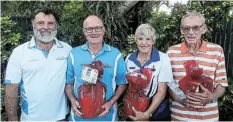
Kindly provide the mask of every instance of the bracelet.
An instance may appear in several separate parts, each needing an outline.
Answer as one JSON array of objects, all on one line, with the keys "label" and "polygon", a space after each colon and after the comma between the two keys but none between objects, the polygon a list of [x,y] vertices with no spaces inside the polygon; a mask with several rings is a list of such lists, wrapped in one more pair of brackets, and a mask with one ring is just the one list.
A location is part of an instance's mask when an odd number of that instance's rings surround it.
[{"label": "bracelet", "polygon": [[152,113],[151,113],[147,111],[145,112],[148,113],[149,117],[152,117]]}]

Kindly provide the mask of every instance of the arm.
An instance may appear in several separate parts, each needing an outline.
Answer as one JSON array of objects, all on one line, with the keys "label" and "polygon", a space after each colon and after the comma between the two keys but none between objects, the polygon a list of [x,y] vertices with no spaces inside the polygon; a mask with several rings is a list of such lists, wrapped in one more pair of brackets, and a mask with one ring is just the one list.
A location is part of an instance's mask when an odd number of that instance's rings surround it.
[{"label": "arm", "polygon": [[158,90],[154,97],[152,102],[148,109],[146,110],[148,111],[142,112],[138,111],[133,107],[132,109],[136,115],[135,117],[131,116],[129,116],[131,119],[136,121],[139,120],[139,121],[144,120],[148,120],[150,118],[150,114],[154,112],[160,104],[165,97],[166,95],[167,86],[166,82],[162,83],[162,82],[158,84]]},{"label": "arm", "polygon": [[217,101],[217,99],[222,97],[224,95],[225,91],[225,87],[224,87],[220,85],[218,85],[215,89],[213,95],[213,96]]},{"label": "arm", "polygon": [[74,70],[74,66],[73,68],[74,61],[74,57],[71,51],[67,59],[67,68],[66,79],[67,77],[66,81],[65,92],[67,96],[70,101],[72,110],[74,113],[75,114],[80,117],[81,117],[82,113],[77,109],[81,108],[81,107],[76,99],[74,95],[74,82],[75,80],[74,75],[75,77]]},{"label": "arm", "polygon": [[111,105],[112,106],[119,98],[127,87],[127,85],[125,84],[121,85],[119,85],[116,91],[114,96],[113,96],[109,102]]},{"label": "arm", "polygon": [[173,81],[173,79],[171,67],[170,60],[168,56],[167,55],[163,55],[160,57],[162,62],[161,65],[160,70],[158,76],[158,89],[157,93],[152,97],[154,97],[152,102],[146,112],[142,112],[136,111],[133,107],[133,111],[136,113],[136,117],[134,117],[130,116],[131,119],[136,120],[148,120],[150,118],[150,114],[154,112],[160,104],[165,97],[166,96],[167,86],[167,82],[169,82]]},{"label": "arm", "polygon": [[160,82],[158,85],[158,92],[156,93],[150,106],[147,110],[146,112],[148,115],[149,118],[149,115],[155,111],[165,97],[166,95],[167,88],[167,84],[165,83]]},{"label": "arm", "polygon": [[117,59],[116,57],[117,63],[117,67],[114,68],[117,68],[116,73],[115,79],[116,83],[118,86],[115,93],[109,101],[105,103],[102,107],[103,108],[106,110],[102,112],[102,113],[98,115],[98,117],[102,117],[106,115],[114,104],[119,98],[122,94],[126,88],[127,87],[125,79],[126,69],[126,65],[123,58],[121,54],[118,54]]},{"label": "arm", "polygon": [[73,93],[73,85],[69,83],[67,83],[65,88],[65,92],[67,96],[71,103],[71,107],[73,111],[77,116],[81,117],[82,113],[78,110],[82,107],[78,104],[80,103],[75,99],[75,97]]},{"label": "arm", "polygon": [[67,83],[65,87],[65,92],[69,100],[72,101],[76,100],[73,93],[73,85],[68,83]]},{"label": "arm", "polygon": [[205,88],[201,85],[200,88],[205,92],[201,93],[191,93],[191,92],[187,94],[187,98],[191,100],[190,101],[193,105],[197,105],[194,107],[197,108],[196,106],[201,104],[204,108],[204,105],[209,103],[216,102],[218,98],[222,97],[224,95],[225,89],[223,86],[219,85],[215,88],[213,93],[209,91],[209,90]]},{"label": "arm", "polygon": [[117,62],[117,67],[114,68],[117,68],[117,74],[115,78],[116,83],[118,86],[114,95],[109,102],[110,102],[111,106],[112,105],[116,102],[127,87],[126,82],[126,76],[125,78],[126,72],[126,64],[121,54],[117,55],[119,56],[119,58]]},{"label": "arm", "polygon": [[98,115],[98,117],[102,117],[106,115],[114,104],[119,98],[126,88],[128,86],[126,84],[122,84],[121,86],[120,84],[116,90],[115,95],[107,102],[101,107],[106,109],[105,110],[105,111]]},{"label": "arm", "polygon": [[5,91],[4,98],[5,108],[7,113],[8,119],[8,121],[17,121],[19,120],[18,115],[18,99],[19,85],[21,81],[22,80],[23,80],[21,76],[22,76],[21,61],[20,59],[22,59],[21,51],[22,50],[18,47],[14,49],[9,59],[6,70],[5,81],[4,80],[5,86]]},{"label": "arm", "polygon": [[172,91],[169,87],[168,93],[169,91],[169,96],[174,100],[172,101],[177,101],[178,102],[184,106],[186,106],[185,102],[186,100],[187,99],[182,99],[177,96],[173,91],[172,93]]},{"label": "arm", "polygon": [[8,121],[18,121],[18,115],[17,111],[18,103],[18,90],[19,84],[7,84],[5,88],[5,96],[4,101],[7,114],[8,117]]},{"label": "arm", "polygon": [[214,84],[215,88],[213,92],[205,88],[201,85],[201,87],[200,88],[205,92],[201,93],[191,93],[188,95],[192,96],[188,98],[194,101],[199,101],[204,105],[208,103],[215,102],[217,101],[217,99],[223,96],[225,92],[225,87],[229,86],[228,85],[227,80],[227,76],[225,66],[225,60],[224,53],[221,47],[221,52],[217,59],[219,60],[217,67],[216,66],[215,76],[214,80],[215,80]]}]

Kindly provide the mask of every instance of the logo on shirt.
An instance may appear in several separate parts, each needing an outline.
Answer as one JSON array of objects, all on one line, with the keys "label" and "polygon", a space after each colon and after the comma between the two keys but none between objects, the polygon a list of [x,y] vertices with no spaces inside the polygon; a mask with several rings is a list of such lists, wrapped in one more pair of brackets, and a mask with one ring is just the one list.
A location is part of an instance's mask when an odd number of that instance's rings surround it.
[{"label": "logo on shirt", "polygon": [[61,57],[57,57],[56,60],[65,60],[67,58],[62,56]]},{"label": "logo on shirt", "polygon": [[[108,64],[102,64],[102,68],[110,68],[112,67]],[[89,64],[81,64],[81,66],[87,66],[91,64]]]},{"label": "logo on shirt", "polygon": [[27,62],[32,62],[40,60],[41,59],[32,59]]},{"label": "logo on shirt", "polygon": [[129,67],[129,69],[135,69],[137,67]]},{"label": "logo on shirt", "polygon": [[153,72],[156,71],[155,66],[154,64],[153,67],[151,69]]}]

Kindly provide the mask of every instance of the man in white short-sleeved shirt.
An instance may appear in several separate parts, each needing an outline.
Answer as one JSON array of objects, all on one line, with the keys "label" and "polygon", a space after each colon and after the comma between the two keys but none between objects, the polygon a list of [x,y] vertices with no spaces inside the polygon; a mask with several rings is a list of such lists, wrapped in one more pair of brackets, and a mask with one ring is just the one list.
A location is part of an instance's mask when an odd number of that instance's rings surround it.
[{"label": "man in white short-sleeved shirt", "polygon": [[61,120],[65,119],[68,111],[66,97],[64,91],[66,78],[67,62],[67,58],[69,53],[72,48],[67,44],[60,41],[55,37],[57,33],[57,29],[56,14],[49,10],[40,10],[34,17],[32,21],[33,27],[34,35],[31,40],[21,45],[14,49],[10,57],[7,67],[5,79],[5,105],[9,122],[10,121],[16,121],[19,119],[17,110],[18,100],[18,92],[20,93],[21,109],[21,114],[20,121],[32,121],[39,120],[54,121]]}]

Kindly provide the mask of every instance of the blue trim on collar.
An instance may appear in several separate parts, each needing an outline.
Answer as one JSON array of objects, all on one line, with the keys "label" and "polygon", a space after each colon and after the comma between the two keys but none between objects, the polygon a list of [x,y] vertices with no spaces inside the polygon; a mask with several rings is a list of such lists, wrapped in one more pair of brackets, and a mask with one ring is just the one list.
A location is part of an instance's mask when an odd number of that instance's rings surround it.
[{"label": "blue trim on collar", "polygon": [[[103,41],[103,46],[102,50],[109,52],[111,51],[111,47]],[[88,49],[88,42],[85,43],[85,44],[81,46],[81,50],[82,49],[87,51]]]},{"label": "blue trim on collar", "polygon": [[48,52],[42,48],[37,45],[32,48],[38,49],[42,51],[45,57],[47,57],[49,53],[50,52]]},{"label": "blue trim on collar", "polygon": [[132,61],[139,67],[143,68],[148,65],[152,63],[153,62],[154,62],[160,61],[159,51],[156,49],[152,49],[152,52],[150,60],[148,60],[142,67],[139,61],[137,59],[138,49],[136,52],[132,53],[128,59]]},{"label": "blue trim on collar", "polygon": [[153,49],[152,51],[152,55],[149,61],[147,62],[151,62],[149,64],[153,62],[154,62],[160,61],[159,51],[157,49]]},{"label": "blue trim on collar", "polygon": [[128,59],[132,61],[139,67],[141,67],[141,65],[139,61],[137,59],[138,50],[135,51],[135,52],[130,55]]},{"label": "blue trim on collar", "polygon": [[86,50],[87,52],[88,48],[87,42],[81,46],[81,49]]},{"label": "blue trim on collar", "polygon": [[[35,39],[35,37],[33,36],[30,41],[29,44],[28,48],[29,47],[31,49],[37,45]],[[59,48],[63,48],[63,46],[56,37],[54,40],[55,41],[54,45],[55,45]]]}]

